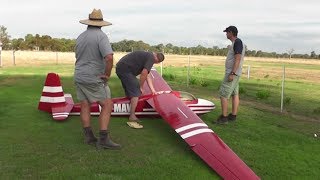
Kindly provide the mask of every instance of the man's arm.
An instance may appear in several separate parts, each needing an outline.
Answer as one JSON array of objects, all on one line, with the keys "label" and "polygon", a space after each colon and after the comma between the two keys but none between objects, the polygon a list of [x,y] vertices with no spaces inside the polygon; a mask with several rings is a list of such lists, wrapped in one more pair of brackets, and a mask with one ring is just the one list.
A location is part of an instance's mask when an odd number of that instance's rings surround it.
[{"label": "man's arm", "polygon": [[110,78],[112,69],[113,67],[113,54],[108,54],[108,55],[104,57],[106,58],[104,58],[106,62],[106,68],[105,68],[106,70],[105,75],[107,80]]},{"label": "man's arm", "polygon": [[146,80],[147,80],[147,82],[151,91],[153,92],[151,93],[155,93],[156,92],[154,88],[152,78],[151,80],[150,74],[149,74],[147,69],[144,68],[141,73],[140,76],[140,89],[143,94],[143,85]]},{"label": "man's arm", "polygon": [[156,93],[155,89],[153,85],[153,81],[150,74],[148,74],[147,78],[147,82],[149,86],[149,87],[153,94]]},{"label": "man's arm", "polygon": [[232,72],[237,72],[238,69],[240,64],[241,58],[241,54],[236,54],[235,56],[235,60]]},{"label": "man's arm", "polygon": [[241,59],[241,54],[236,54],[235,57],[235,59],[232,72],[231,71],[231,75],[230,73],[228,79],[229,81],[233,81],[233,77],[236,75],[232,73],[236,73],[239,67]]}]

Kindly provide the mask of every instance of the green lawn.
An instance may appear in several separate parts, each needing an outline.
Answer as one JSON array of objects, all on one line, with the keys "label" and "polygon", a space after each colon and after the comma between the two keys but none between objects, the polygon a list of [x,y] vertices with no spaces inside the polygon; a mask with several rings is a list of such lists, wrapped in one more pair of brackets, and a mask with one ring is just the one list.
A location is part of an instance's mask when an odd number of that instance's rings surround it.
[{"label": "green lawn", "polygon": [[[144,129],[140,130],[129,129],[126,125],[126,118],[113,118],[110,125],[111,135],[115,142],[120,143],[123,147],[120,151],[102,150],[97,150],[93,147],[84,144],[80,122],[80,118],[76,116],[71,117],[65,122],[53,122],[51,115],[37,110],[38,103],[47,72],[56,72],[60,74],[63,86],[65,92],[71,93],[76,101],[72,76],[73,72],[73,65],[53,65],[39,67],[9,67],[0,69],[0,175],[0,179],[160,179],[220,179],[220,177],[189,149],[186,143],[161,119],[143,119]],[[275,88],[266,88],[273,92],[279,89],[275,83],[266,79],[256,80],[243,80],[241,85],[245,87],[245,93],[243,99],[247,105],[241,105],[237,122],[223,126],[216,126],[211,123],[221,112],[217,91],[223,71],[218,67],[201,67],[192,71],[197,81],[187,88],[184,82],[186,68],[179,68],[169,67],[164,70],[165,74],[172,73],[175,77],[168,82],[176,90],[186,90],[201,98],[207,99],[216,103],[217,109],[201,117],[247,165],[263,179],[319,179],[320,169],[319,138],[314,138],[313,133],[320,132],[319,121],[306,121],[292,118],[292,116],[262,109],[258,106],[250,105],[250,101],[257,101],[268,106],[276,105],[276,100],[270,99],[259,100],[255,99],[255,89],[273,85]],[[114,98],[124,94],[119,81],[114,74],[109,83]],[[288,86],[294,94],[290,96],[298,99],[303,106],[307,106],[309,102],[304,102],[306,94],[297,93],[298,85],[294,84]],[[310,87],[311,96],[319,96],[319,92],[311,87],[319,88],[319,83]],[[199,77],[209,82],[207,86],[198,85]],[[92,119],[94,129],[98,130],[97,117]],[[298,106],[298,114],[305,115],[303,108]],[[319,102],[317,98],[313,101]],[[295,102],[289,105],[294,106]]]}]

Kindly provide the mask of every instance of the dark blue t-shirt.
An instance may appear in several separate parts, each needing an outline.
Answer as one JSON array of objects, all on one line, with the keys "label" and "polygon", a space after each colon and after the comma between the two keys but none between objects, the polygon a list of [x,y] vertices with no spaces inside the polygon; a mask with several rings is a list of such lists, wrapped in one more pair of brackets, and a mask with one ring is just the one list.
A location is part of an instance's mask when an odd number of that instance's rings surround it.
[{"label": "dark blue t-shirt", "polygon": [[237,38],[234,43],[233,50],[234,50],[234,54],[242,54],[243,48],[243,44],[241,40],[242,39]]},{"label": "dark blue t-shirt", "polygon": [[139,51],[135,51],[128,54],[121,58],[117,64],[116,63],[117,69],[118,69],[122,71],[130,72],[134,75],[136,76],[139,75],[144,68],[148,70],[149,73],[154,63],[154,56],[152,52]]}]

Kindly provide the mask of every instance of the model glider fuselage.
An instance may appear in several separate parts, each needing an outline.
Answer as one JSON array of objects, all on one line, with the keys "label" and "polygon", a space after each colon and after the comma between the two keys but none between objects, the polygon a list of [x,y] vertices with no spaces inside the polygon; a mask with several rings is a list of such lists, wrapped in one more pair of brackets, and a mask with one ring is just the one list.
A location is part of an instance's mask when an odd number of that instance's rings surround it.
[{"label": "model glider fuselage", "polygon": [[[49,73],[47,76],[44,88],[43,89],[38,108],[40,110],[52,113],[53,119],[59,121],[65,120],[69,115],[80,115],[81,108],[80,103],[74,104],[71,94],[64,94],[60,79],[58,75],[54,73]],[[211,111],[215,108],[215,104],[210,101],[204,99],[200,99],[196,98],[192,95],[190,93],[177,91],[159,91],[159,92],[154,95],[157,95],[164,93],[172,93],[185,103],[195,114],[200,115],[207,113]],[[138,117],[150,117],[159,116],[159,113],[146,101],[154,96],[153,94],[147,94],[139,97],[138,105],[137,105],[135,113]],[[125,97],[121,97],[119,98],[112,98],[113,106],[111,114],[113,116],[130,116],[130,99]],[[91,115],[100,115],[101,109],[98,103],[91,103]]]},{"label": "model glider fuselage", "polygon": [[[207,113],[211,111],[215,108],[215,104],[207,100],[202,99],[198,99],[189,93],[176,91],[177,92],[171,92],[173,93],[179,97],[195,114],[201,115]],[[159,116],[158,112],[152,107],[149,104],[146,100],[152,97],[152,95],[148,95],[144,96],[141,96],[139,99],[138,104],[136,108],[135,114],[140,117]],[[113,116],[129,116],[130,114],[130,99],[129,99],[125,97],[123,98],[114,98],[112,99],[113,103],[113,108],[111,114]],[[99,115],[101,110],[101,108],[97,103],[93,103],[91,106],[91,115]],[[72,111],[71,109],[70,115],[80,115],[80,112],[81,108],[79,103],[74,105]]]}]

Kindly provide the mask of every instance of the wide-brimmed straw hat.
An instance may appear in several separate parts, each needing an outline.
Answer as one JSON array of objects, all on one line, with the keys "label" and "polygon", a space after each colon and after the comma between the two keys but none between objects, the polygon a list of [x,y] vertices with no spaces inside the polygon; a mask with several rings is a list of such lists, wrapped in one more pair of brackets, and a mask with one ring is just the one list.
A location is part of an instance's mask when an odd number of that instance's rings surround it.
[{"label": "wide-brimmed straw hat", "polygon": [[112,25],[112,23],[108,22],[103,20],[103,16],[101,11],[99,8],[98,10],[94,9],[93,10],[91,14],[89,14],[89,19],[82,20],[78,21],[83,24],[94,26],[99,26],[99,27]]}]

